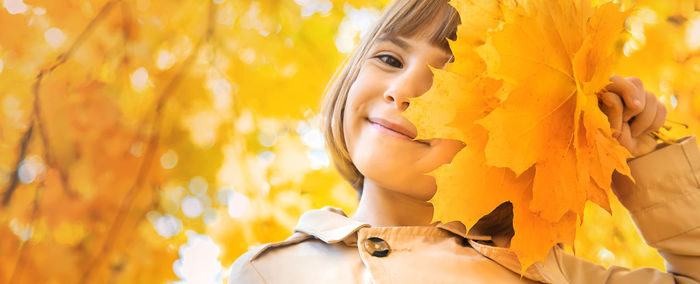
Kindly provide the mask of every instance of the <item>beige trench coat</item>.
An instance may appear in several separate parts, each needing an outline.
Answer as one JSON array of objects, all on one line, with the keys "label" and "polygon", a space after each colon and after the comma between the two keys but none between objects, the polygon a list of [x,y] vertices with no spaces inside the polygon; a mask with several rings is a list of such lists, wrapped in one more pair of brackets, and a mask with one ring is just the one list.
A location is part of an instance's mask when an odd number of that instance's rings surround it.
[{"label": "beige trench coat", "polygon": [[521,279],[519,263],[515,255],[506,248],[494,246],[489,237],[472,231],[466,234],[464,226],[457,222],[432,226],[375,227],[349,219],[341,210],[331,207],[308,211],[301,216],[292,236],[281,242],[266,244],[247,252],[237,259],[231,269],[229,283],[537,283],[700,283],[700,153],[695,136],[690,136],[673,145],[661,145],[655,151],[629,161],[636,183],[633,187],[635,194],[619,198],[630,212],[645,241],[657,249],[666,262],[668,273],[651,268],[631,269],[614,266],[605,268],[567,253],[560,247],[553,247],[544,263],[538,262],[528,268]]}]

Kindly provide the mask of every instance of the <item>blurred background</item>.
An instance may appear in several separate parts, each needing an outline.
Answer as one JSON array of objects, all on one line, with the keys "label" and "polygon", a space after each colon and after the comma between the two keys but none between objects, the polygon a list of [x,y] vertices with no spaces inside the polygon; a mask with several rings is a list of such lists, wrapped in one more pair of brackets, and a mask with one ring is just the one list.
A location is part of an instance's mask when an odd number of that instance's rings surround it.
[{"label": "blurred background", "polygon": [[[352,215],[357,203],[356,193],[335,171],[327,154],[319,127],[320,97],[333,72],[371,26],[389,0],[166,0],[66,0],[60,1],[0,0],[0,225],[0,283],[72,283],[76,282],[151,283],[220,283],[227,280],[229,267],[237,257],[254,246],[287,238],[302,212],[331,204]],[[671,134],[678,137],[695,133],[700,111],[700,0],[628,1],[621,3],[633,12],[618,46],[621,55],[616,74],[639,77],[672,111],[669,119],[689,125],[672,124]],[[587,207],[586,217],[576,239],[576,254],[603,265],[651,266],[664,270],[662,259],[640,239],[626,211],[613,199],[613,217],[595,206]]]}]

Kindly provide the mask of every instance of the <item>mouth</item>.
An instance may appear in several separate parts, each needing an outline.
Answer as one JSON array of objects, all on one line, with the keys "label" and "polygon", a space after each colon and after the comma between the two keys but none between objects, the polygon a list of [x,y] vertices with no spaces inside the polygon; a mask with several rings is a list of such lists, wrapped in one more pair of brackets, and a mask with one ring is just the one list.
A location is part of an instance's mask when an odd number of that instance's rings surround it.
[{"label": "mouth", "polygon": [[374,118],[366,118],[367,122],[373,127],[379,131],[388,135],[399,138],[422,144],[430,147],[430,142],[427,140],[423,140],[419,139],[414,141],[415,134],[411,135],[409,131],[399,125],[393,124],[385,120]]}]

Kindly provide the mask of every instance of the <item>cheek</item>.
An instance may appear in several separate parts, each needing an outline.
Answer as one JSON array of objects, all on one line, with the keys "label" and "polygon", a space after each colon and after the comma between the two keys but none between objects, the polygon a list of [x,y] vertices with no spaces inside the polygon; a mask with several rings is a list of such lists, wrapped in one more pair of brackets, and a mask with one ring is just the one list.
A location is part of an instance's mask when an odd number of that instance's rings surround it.
[{"label": "cheek", "polygon": [[342,121],[343,129],[344,139],[348,152],[352,155],[355,151],[356,141],[359,135],[359,131],[357,127],[356,117],[358,116],[356,109],[355,103],[349,98],[344,108]]},{"label": "cheek", "polygon": [[371,84],[361,73],[357,80],[350,88],[344,109],[343,120],[343,128],[345,143],[353,163],[362,175],[386,188],[405,193],[418,198],[426,199],[431,197],[435,189],[435,183],[433,178],[424,174],[450,161],[453,157],[463,146],[461,142],[454,140],[436,139],[434,145],[428,147],[424,145],[406,140],[402,140],[387,136],[373,129],[366,118],[374,107],[382,107],[381,88],[376,84]]},{"label": "cheek", "polygon": [[356,141],[362,137],[362,125],[368,112],[369,107],[372,102],[372,98],[369,96],[372,90],[368,89],[370,87],[360,81],[361,77],[359,77],[350,87],[343,112],[343,125],[344,139],[349,152],[352,156],[358,143]]}]

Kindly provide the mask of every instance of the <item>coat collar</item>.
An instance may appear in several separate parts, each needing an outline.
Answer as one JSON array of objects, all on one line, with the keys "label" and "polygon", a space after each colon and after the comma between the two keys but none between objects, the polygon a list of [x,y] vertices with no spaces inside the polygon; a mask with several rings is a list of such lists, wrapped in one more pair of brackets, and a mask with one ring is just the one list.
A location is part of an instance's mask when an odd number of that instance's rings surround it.
[{"label": "coat collar", "polygon": [[[371,224],[356,221],[348,217],[341,209],[335,207],[327,206],[320,209],[311,210],[304,213],[300,218],[294,230],[296,236],[300,233],[307,236],[312,236],[321,240],[326,243],[331,244],[342,242],[346,245],[351,246],[357,246],[357,231],[362,228],[371,227]],[[520,271],[520,265],[514,253],[506,248],[483,245],[476,241],[489,241],[493,238],[488,235],[480,233],[474,230],[467,232],[465,226],[460,222],[455,221],[447,223],[438,223],[435,226],[461,237],[468,241],[473,248],[483,255],[495,261],[508,269],[529,279],[545,283],[552,283],[543,275],[541,264],[532,266],[524,271]]]},{"label": "coat collar", "polygon": [[[320,209],[311,210],[304,213],[300,218],[294,230],[296,232],[301,232],[315,237],[327,243],[331,244],[341,242],[351,246],[356,245],[357,239],[357,231],[362,228],[371,226],[370,224],[357,221],[350,218],[340,209],[335,207],[327,206]],[[455,221],[447,223],[438,223],[435,226],[466,239],[484,241],[491,240],[491,236],[479,233],[472,230],[467,233],[465,226],[460,222]]]}]

